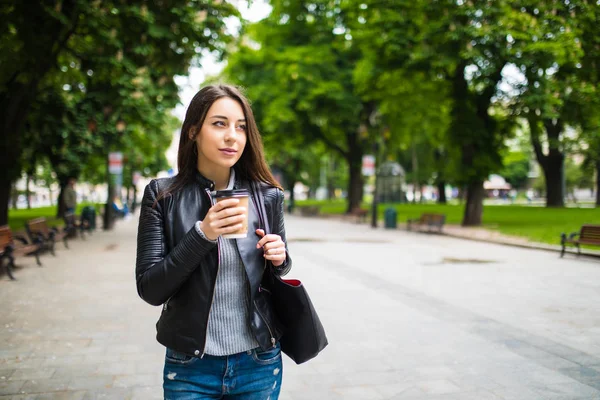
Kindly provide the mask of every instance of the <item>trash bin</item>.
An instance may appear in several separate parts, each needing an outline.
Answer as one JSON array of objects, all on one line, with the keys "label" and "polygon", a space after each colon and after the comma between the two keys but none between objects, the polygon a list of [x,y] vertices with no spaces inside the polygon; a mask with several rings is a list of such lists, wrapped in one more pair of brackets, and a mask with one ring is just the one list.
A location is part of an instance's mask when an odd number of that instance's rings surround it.
[{"label": "trash bin", "polygon": [[395,229],[397,226],[397,211],[393,208],[387,208],[384,213],[384,217],[385,227],[387,229]]},{"label": "trash bin", "polygon": [[[92,231],[96,229],[96,211],[94,207],[92,206],[86,206],[82,208],[81,217],[81,221],[82,225],[86,226],[88,231]],[[84,222],[88,222],[85,225]]]}]

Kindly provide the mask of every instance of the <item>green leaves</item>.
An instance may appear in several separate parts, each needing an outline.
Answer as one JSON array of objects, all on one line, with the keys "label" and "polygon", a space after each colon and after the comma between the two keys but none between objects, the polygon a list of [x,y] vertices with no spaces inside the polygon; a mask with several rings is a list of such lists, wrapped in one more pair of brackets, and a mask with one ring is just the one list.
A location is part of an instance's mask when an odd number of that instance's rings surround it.
[{"label": "green leaves", "polygon": [[[22,143],[36,154],[44,153],[53,160],[53,166],[62,173],[77,174],[90,156],[103,158],[111,148],[133,152],[140,165],[164,165],[164,152],[169,145],[174,126],[172,118],[167,112],[178,103],[178,89],[173,80],[173,76],[185,73],[198,48],[222,49],[227,40],[224,18],[238,15],[237,9],[227,2],[172,0],[168,5],[161,2],[131,1],[126,4],[109,0],[99,0],[90,5],[88,1],[75,0],[57,5],[52,2],[41,2],[34,7],[24,7],[20,1],[10,6],[2,6],[1,45],[10,51],[2,52],[3,57],[17,58],[18,62],[6,58],[0,62],[0,94],[7,99],[13,96],[6,84],[15,80],[31,87],[39,94],[29,100],[32,111],[28,116]],[[31,18],[36,18],[49,28],[42,40],[34,39],[38,28],[28,23]],[[54,58],[34,50],[41,46],[52,50]],[[35,76],[35,64],[44,65],[45,69],[41,76]],[[120,124],[126,128],[117,129]]]}]

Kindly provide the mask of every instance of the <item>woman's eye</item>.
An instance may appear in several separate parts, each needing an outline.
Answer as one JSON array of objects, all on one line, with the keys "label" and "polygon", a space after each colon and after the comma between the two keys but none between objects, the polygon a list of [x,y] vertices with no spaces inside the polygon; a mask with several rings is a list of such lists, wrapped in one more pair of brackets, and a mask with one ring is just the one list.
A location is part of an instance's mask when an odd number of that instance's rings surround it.
[{"label": "woman's eye", "polygon": [[225,126],[225,123],[222,121],[217,121],[212,124],[215,126]]},{"label": "woman's eye", "polygon": [[238,126],[237,128],[242,130],[245,131],[246,131],[246,127],[247,129],[246,125],[238,125]]}]

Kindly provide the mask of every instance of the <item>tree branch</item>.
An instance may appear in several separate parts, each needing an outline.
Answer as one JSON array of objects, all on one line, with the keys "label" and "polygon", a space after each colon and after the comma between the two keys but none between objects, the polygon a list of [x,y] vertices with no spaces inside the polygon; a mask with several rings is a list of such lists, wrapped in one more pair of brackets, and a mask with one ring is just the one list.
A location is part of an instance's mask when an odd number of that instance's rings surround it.
[{"label": "tree branch", "polygon": [[349,156],[349,151],[344,150],[344,149],[328,138],[325,135],[321,130],[318,126],[315,130],[316,136],[320,139],[328,146],[341,154],[344,158],[348,158]]},{"label": "tree branch", "polygon": [[547,160],[547,156],[543,152],[539,137],[540,133],[537,119],[530,113],[527,118],[529,124],[530,130],[530,134],[532,143],[536,157],[539,163],[543,166],[545,165]]},{"label": "tree branch", "polygon": [[[51,55],[52,59],[57,58],[58,53],[66,47],[66,43],[77,29],[79,20],[80,20],[77,6],[74,4],[69,4],[70,8],[72,7],[71,12],[72,10],[72,15],[70,16],[71,24],[71,28],[65,33],[63,38],[58,40],[58,42],[52,50]],[[66,2],[67,4],[70,2]]]},{"label": "tree branch", "polygon": [[502,79],[502,71],[507,61],[502,60],[499,64],[499,66],[491,75],[489,79],[494,83],[489,85],[488,85],[481,94],[478,99],[478,113],[485,112],[485,116],[489,107],[492,98],[496,91],[498,84]]}]

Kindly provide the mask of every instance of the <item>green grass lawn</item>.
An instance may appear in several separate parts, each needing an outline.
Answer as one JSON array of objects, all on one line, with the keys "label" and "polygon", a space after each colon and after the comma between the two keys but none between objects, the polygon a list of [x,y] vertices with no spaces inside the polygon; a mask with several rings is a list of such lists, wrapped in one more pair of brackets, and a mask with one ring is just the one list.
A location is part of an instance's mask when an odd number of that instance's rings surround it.
[{"label": "green grass lawn", "polygon": [[[57,209],[56,206],[49,206],[47,207],[43,207],[28,209],[9,209],[9,226],[13,232],[21,231],[25,231],[25,221],[39,217],[44,217],[47,219],[49,226],[64,226],[64,220],[55,218]],[[82,203],[77,206],[76,210],[76,214],[80,214],[83,207],[87,205],[91,205],[91,203]],[[95,205],[97,212],[100,210],[99,205]]]},{"label": "green grass lawn", "polygon": [[[483,227],[495,230],[505,234],[525,237],[531,240],[551,244],[560,244],[560,232],[572,233],[579,230],[584,223],[600,224],[600,208],[564,208],[560,209],[540,207],[508,205],[489,205],[484,207],[483,218]],[[460,224],[463,216],[464,206],[458,205],[416,204],[395,204],[391,205],[381,204],[378,208],[379,219],[383,220],[384,210],[391,206],[397,210],[399,224],[410,218],[418,218],[423,212],[440,213],[446,214],[446,223],[451,224]],[[332,202],[308,200],[296,202],[298,206],[313,205],[319,205],[321,214],[341,214],[345,212],[346,202],[337,200]],[[370,204],[363,204],[363,207],[368,208]]]}]

